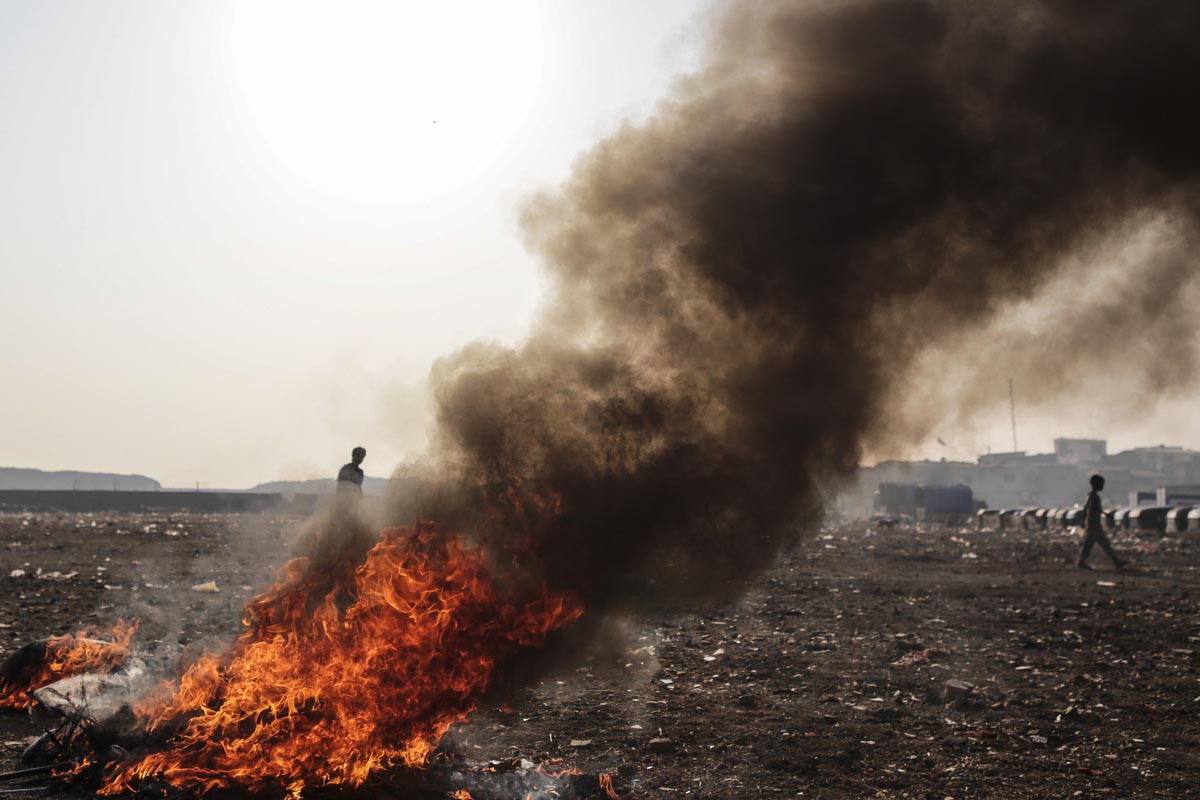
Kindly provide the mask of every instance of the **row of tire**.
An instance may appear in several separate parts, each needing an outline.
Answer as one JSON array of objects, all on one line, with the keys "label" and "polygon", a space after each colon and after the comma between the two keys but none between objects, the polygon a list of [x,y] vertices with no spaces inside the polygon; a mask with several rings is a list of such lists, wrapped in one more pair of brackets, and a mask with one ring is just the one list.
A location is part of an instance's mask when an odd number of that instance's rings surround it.
[{"label": "row of tire", "polygon": [[[1102,516],[1104,528],[1110,530],[1156,531],[1160,533],[1180,533],[1190,531],[1200,531],[1200,506],[1178,505],[1174,506],[1143,506],[1112,508],[1104,511]],[[977,525],[980,529],[991,528],[1037,530],[1065,529],[1083,524],[1083,508],[1078,506],[1067,508],[981,509],[977,514]]]}]

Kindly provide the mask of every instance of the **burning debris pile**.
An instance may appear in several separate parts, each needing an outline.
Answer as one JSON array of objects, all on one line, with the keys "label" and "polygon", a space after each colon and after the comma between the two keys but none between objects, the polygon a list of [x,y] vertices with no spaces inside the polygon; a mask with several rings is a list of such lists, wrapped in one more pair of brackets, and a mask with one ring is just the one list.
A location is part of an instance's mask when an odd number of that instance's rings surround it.
[{"label": "burning debris pile", "polygon": [[[117,794],[160,786],[206,790],[235,787],[253,792],[282,788],[295,795],[308,786],[361,785],[371,774],[397,766],[423,767],[448,727],[466,717],[497,678],[501,666],[518,648],[541,646],[550,632],[579,617],[583,610],[576,597],[540,589],[518,594],[500,587],[479,548],[426,524],[413,529],[388,528],[358,568],[295,559],[284,568],[279,583],[247,605],[244,630],[227,653],[205,654],[189,666],[178,681],[162,685],[121,717],[97,726],[75,727],[67,746],[85,757],[72,771],[99,779],[99,794]],[[72,672],[119,667],[128,651],[133,627],[121,625],[111,642],[68,636],[14,655],[0,673],[10,696],[29,703],[31,690]]]},{"label": "burning debris pile", "polygon": [[[867,444],[918,436],[886,413],[905,371],[923,351],[952,332],[985,323],[1004,302],[1028,297],[1096,234],[1149,214],[1171,220],[1176,245],[1135,267],[1150,281],[1178,279],[1180,254],[1194,252],[1200,134],[1192,76],[1200,74],[1200,13],[1192,2],[1088,3],[1029,0],[1009,5],[911,0],[776,3],[734,2],[715,27],[708,66],[685,80],[647,124],[623,129],[582,159],[565,188],[529,203],[524,229],[555,280],[553,298],[525,345],[512,349],[476,343],[434,367],[438,414],[436,462],[423,469],[440,488],[395,514],[398,520],[435,519],[438,524],[388,529],[361,565],[293,563],[279,584],[247,606],[245,630],[228,652],[202,656],[174,682],[136,704],[116,750],[90,750],[103,794],[148,786],[300,790],[325,784],[358,785],[378,770],[426,765],[447,728],[467,715],[509,659],[583,614],[730,598],[796,540],[828,491],[851,473]],[[67,655],[53,673],[117,665],[129,642],[122,632],[108,645],[75,640],[89,654]],[[2,695],[21,703],[47,674],[29,672]]]},{"label": "burning debris pile", "polygon": [[362,566],[342,580],[302,561],[291,563],[279,584],[247,606],[247,628],[227,654],[205,656],[189,667],[177,686],[135,708],[141,727],[168,746],[118,766],[104,778],[103,794],[135,789],[144,780],[155,779],[177,787],[264,789],[281,785],[296,794],[307,785],[361,784],[371,772],[397,765],[422,766],[450,725],[463,719],[496,678],[496,670],[517,647],[542,645],[548,633],[581,615],[582,607],[570,596],[547,592],[524,597],[509,596],[496,586],[479,551],[426,525],[415,529],[387,529]]},{"label": "burning debris pile", "polygon": [[59,636],[26,645],[11,655],[0,670],[0,709],[27,709],[34,703],[33,690],[79,675],[114,670],[125,663],[137,626],[120,620],[110,632],[81,631],[74,635]]}]

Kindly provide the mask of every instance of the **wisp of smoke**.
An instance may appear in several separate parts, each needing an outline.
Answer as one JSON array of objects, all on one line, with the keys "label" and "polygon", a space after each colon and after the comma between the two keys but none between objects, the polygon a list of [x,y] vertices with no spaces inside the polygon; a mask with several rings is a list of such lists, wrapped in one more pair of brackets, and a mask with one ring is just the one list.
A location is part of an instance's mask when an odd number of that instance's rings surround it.
[{"label": "wisp of smoke", "polygon": [[[853,471],[866,442],[920,436],[883,412],[906,369],[929,347],[1035,294],[1078,249],[1139,213],[1169,219],[1175,239],[1165,263],[1188,263],[1196,237],[1200,6],[1190,0],[1023,0],[1005,3],[927,0],[745,1],[732,3],[715,23],[705,68],[683,80],[645,124],[625,127],[582,157],[566,185],[528,203],[523,230],[554,280],[551,300],[526,343],[515,349],[476,343],[436,364],[437,447],[447,470],[484,498],[498,496],[516,475],[526,489],[560,497],[561,513],[533,531],[549,583],[579,591],[589,604],[611,605],[727,596],[777,556],[819,512],[823,495]],[[1131,326],[1157,312],[1149,302],[1126,311]],[[1179,281],[1174,267],[1147,273]],[[1166,372],[1175,381],[1195,370]]]}]

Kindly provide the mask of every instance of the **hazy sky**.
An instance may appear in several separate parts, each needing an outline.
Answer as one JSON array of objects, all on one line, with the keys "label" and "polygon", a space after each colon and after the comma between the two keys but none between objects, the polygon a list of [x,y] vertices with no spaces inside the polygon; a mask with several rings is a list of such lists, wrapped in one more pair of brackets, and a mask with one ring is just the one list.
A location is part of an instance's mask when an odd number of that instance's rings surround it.
[{"label": "hazy sky", "polygon": [[541,291],[535,260],[523,248],[515,217],[522,196],[564,178],[576,154],[627,119],[644,119],[675,76],[693,64],[704,3],[675,0],[565,0],[482,2],[281,2],[10,0],[0,5],[0,270],[0,366],[7,385],[0,397],[0,465],[142,472],[171,485],[246,486],[263,480],[331,475],[356,443],[369,447],[368,473],[382,475],[424,443],[423,380],[434,358],[478,337],[515,341],[524,333]]},{"label": "hazy sky", "polygon": [[[0,4],[0,336],[0,466],[141,472],[172,486],[244,487],[265,480],[332,476],[355,444],[368,447],[367,472],[380,476],[423,447],[427,416],[424,380],[433,359],[479,337],[515,342],[524,334],[543,291],[535,258],[524,250],[516,218],[521,199],[566,177],[574,157],[627,120],[644,120],[675,77],[695,65],[710,3],[699,0],[484,0],[478,2],[179,0],[8,0]],[[1115,419],[1094,413],[1106,397],[1026,411],[1017,385],[1020,447],[1045,452],[1053,435],[1111,436],[1111,449],[1162,442],[1200,446],[1193,395]],[[1005,375],[995,376],[995,404],[908,455],[961,458],[1012,446]]]}]

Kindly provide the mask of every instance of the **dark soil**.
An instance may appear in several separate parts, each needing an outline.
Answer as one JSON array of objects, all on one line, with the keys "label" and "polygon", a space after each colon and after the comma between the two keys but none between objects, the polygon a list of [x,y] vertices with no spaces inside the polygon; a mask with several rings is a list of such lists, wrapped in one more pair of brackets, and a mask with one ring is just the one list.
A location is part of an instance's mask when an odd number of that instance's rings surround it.
[{"label": "dark soil", "polygon": [[[571,664],[511,696],[507,710],[484,708],[448,736],[444,746],[473,760],[558,759],[589,773],[614,773],[618,788],[646,797],[749,798],[776,796],[858,798],[1200,797],[1200,614],[1200,534],[1161,539],[1117,535],[1114,543],[1135,565],[1117,574],[1094,553],[1095,572],[1073,567],[1078,542],[1065,532],[971,531],[942,528],[902,528],[875,532],[862,523],[825,528],[763,578],[741,603],[703,613],[627,622],[621,644],[576,656]],[[286,557],[284,539],[299,520],[267,515],[0,515],[0,658],[31,640],[133,616],[143,620],[138,642],[166,661],[184,649],[216,644],[237,630],[240,606]],[[0,770],[14,769],[25,742],[51,724],[38,716],[0,712]],[[220,592],[192,591],[191,586],[213,580]]]}]

